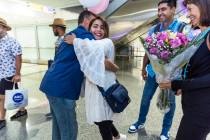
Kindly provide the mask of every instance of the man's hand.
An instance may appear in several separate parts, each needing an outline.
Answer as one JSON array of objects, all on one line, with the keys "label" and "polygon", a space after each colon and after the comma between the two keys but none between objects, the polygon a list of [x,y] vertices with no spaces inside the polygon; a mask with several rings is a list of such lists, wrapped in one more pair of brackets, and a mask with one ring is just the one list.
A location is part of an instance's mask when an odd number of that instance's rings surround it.
[{"label": "man's hand", "polygon": [[70,34],[72,35],[68,35],[64,37],[64,42],[65,42],[70,45],[72,45],[74,40],[76,37],[76,35],[74,34]]},{"label": "man's hand", "polygon": [[16,74],[12,79],[13,80],[11,81],[16,83],[21,81],[21,75],[20,74]]},{"label": "man's hand", "polygon": [[146,80],[147,78],[147,71],[144,69],[142,69],[142,74],[141,72],[143,80]]},{"label": "man's hand", "polygon": [[149,59],[147,55],[146,56],[146,52],[143,58],[142,72],[142,74],[141,72],[143,80],[146,80],[147,78],[147,74],[146,67],[149,63]]}]

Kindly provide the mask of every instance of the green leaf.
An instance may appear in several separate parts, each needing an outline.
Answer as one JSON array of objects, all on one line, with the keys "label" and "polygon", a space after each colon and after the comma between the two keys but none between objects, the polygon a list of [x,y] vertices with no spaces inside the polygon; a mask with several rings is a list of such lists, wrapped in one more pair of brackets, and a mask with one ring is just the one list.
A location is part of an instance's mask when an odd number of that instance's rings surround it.
[{"label": "green leaf", "polygon": [[144,45],[145,41],[145,39],[141,37],[139,37],[141,43]]}]

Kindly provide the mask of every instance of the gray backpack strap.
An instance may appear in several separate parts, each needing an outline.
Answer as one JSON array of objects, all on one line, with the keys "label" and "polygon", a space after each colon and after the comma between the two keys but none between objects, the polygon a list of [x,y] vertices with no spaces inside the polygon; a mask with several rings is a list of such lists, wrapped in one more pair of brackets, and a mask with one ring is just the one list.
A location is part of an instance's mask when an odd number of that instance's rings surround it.
[{"label": "gray backpack strap", "polygon": [[154,28],[154,33],[156,33],[160,31],[161,24],[159,22]]},{"label": "gray backpack strap", "polygon": [[[182,21],[179,25],[177,32],[178,30],[178,32],[182,32],[184,28],[187,24],[183,22]],[[160,28],[161,24],[159,22],[154,28],[154,33],[161,31],[160,30]]]},{"label": "gray backpack strap", "polygon": [[182,32],[184,28],[187,24],[183,22],[182,22],[179,24],[178,31],[179,32],[181,33]]}]

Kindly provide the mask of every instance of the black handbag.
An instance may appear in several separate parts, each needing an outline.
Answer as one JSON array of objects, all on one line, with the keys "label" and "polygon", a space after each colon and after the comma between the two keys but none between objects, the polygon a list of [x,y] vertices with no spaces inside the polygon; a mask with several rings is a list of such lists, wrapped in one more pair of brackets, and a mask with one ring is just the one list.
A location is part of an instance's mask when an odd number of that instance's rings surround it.
[{"label": "black handbag", "polygon": [[53,62],[54,61],[50,59],[49,61],[48,59],[48,69],[49,69]]},{"label": "black handbag", "polygon": [[97,84],[97,86],[99,90],[102,94],[105,99],[114,113],[119,113],[123,111],[127,106],[129,104],[131,100],[129,96],[128,97],[128,92],[126,88],[121,84],[117,81],[116,82],[116,83],[109,87],[106,91],[101,87],[100,88]]}]

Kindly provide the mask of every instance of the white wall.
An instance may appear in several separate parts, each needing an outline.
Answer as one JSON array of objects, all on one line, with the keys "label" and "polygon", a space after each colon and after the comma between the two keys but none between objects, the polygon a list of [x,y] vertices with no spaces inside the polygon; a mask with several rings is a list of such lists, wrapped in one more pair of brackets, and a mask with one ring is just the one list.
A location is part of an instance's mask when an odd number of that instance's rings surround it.
[{"label": "white wall", "polygon": [[[53,33],[52,29],[48,24],[46,25],[26,25],[14,27],[12,27],[12,30],[8,33],[12,36],[18,40],[22,47],[23,53],[23,60],[30,60],[34,62],[42,61],[46,61],[49,59],[53,59],[54,57],[54,44],[56,40],[56,38]],[[77,21],[68,21],[67,24],[67,28],[66,32],[68,32],[72,30],[77,27]]]}]

